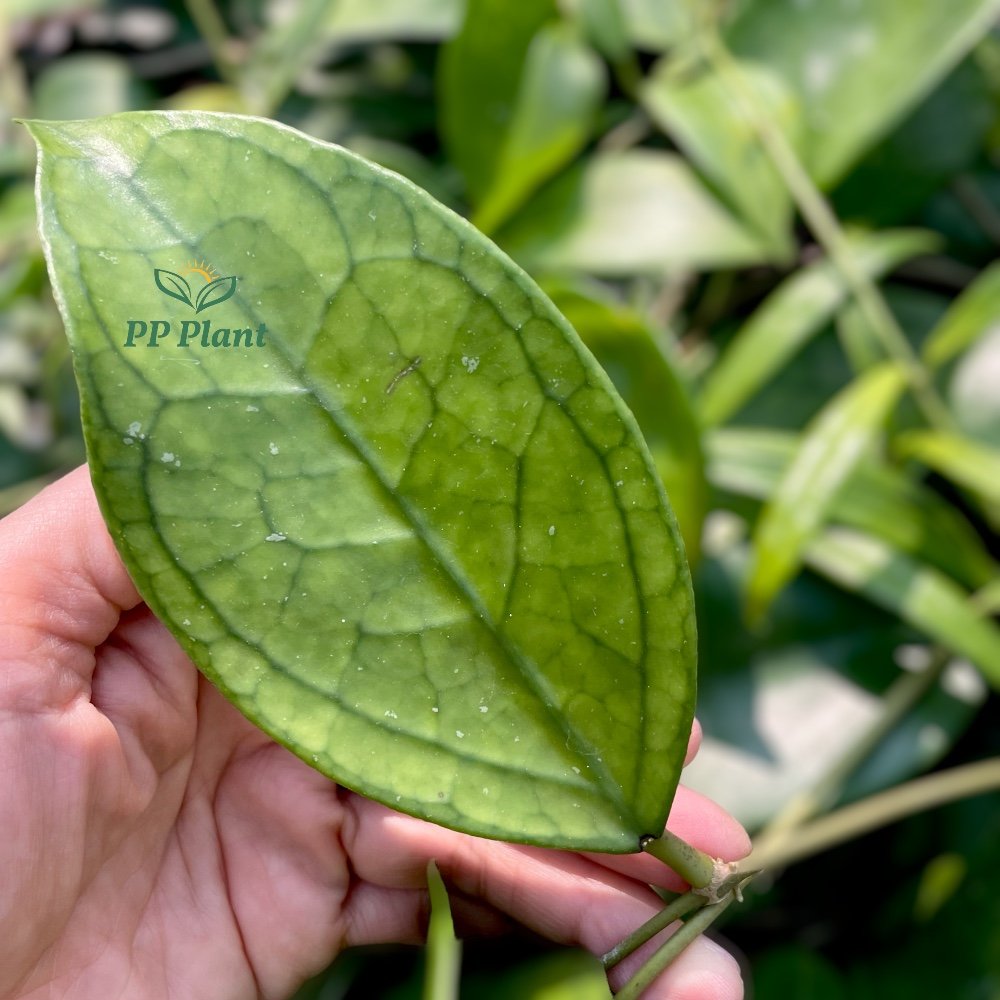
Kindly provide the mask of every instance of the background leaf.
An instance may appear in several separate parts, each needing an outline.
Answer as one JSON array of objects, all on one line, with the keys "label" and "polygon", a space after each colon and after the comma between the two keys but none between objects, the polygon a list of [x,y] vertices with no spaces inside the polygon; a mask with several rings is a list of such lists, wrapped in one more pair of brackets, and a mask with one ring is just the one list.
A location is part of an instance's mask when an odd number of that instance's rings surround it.
[{"label": "background leaf", "polygon": [[711,195],[684,160],[672,154],[648,149],[636,149],[623,152],[598,152],[583,167],[566,173],[551,183],[497,234],[498,242],[526,267],[541,269],[573,269],[600,275],[658,274],[671,269],[729,267],[768,259],[768,250],[752,232],[738,222]]},{"label": "background leaf", "polygon": [[974,608],[967,593],[935,570],[922,566],[874,539],[846,529],[830,529],[813,543],[807,554],[808,562],[845,587],[861,592],[880,605],[898,613],[902,618],[941,643],[968,658],[979,667],[994,687],[1000,686],[1000,628],[982,617]]},{"label": "background leaf", "polygon": [[[702,384],[698,408],[702,419],[709,424],[723,423],[734,414],[813,337],[820,332],[848,296],[843,280],[828,261],[821,260],[797,272],[776,288],[737,332]],[[931,234],[915,231],[888,231],[856,237],[854,243],[857,266],[872,278],[880,278],[904,261],[930,250],[937,242]]]},{"label": "background leaf", "polygon": [[928,90],[988,30],[1000,8],[998,0],[965,0],[915,7],[906,0],[865,0],[857,7],[839,3],[802,4],[794,0],[746,4],[726,35],[735,54],[748,62],[763,63],[780,75],[802,104],[805,128],[801,145],[810,173],[825,187],[837,181],[858,156]]},{"label": "background leaf", "polygon": [[759,618],[781,588],[798,569],[804,547],[823,523],[835,496],[862,456],[871,445],[904,386],[904,375],[895,363],[886,363],[861,376],[831,401],[803,433],[795,456],[783,474],[772,498],[764,507],[754,531],[754,557],[747,584],[748,613],[752,619]]},{"label": "background leaf", "polygon": [[468,0],[460,32],[442,50],[439,67],[440,109],[440,128],[443,139],[453,161],[464,177],[471,201],[477,204],[483,200],[496,180],[506,136],[517,106],[525,62],[533,39],[540,28],[557,14],[554,2],[547,0],[512,5],[502,0]]},{"label": "background leaf", "polygon": [[482,195],[472,221],[482,232],[491,233],[516,210],[535,189],[572,159],[589,139],[606,87],[604,64],[569,25],[552,25],[541,28],[532,40],[527,52],[521,82],[499,154],[492,182]]},{"label": "background leaf", "polygon": [[[260,120],[221,115],[144,113],[83,123],[31,124],[41,147],[42,224],[81,378],[89,459],[103,510],[140,591],[199,666],[260,726],[329,776],[404,811],[473,833],[549,845],[632,853],[644,831],[662,829],[683,756],[693,708],[694,628],[689,579],[677,530],[637,428],[602,372],[546,298],[481,235],[408,183],[345,152]],[[130,351],[121,340],[150,262],[195,258],[242,275],[226,317],[270,330],[264,348],[202,349],[166,337],[157,351]],[[236,165],[191,189],[175,166],[194,157]],[[116,260],[101,254],[113,233]],[[308,257],[295,251],[308,230]],[[271,195],[257,197],[264,175]]]}]

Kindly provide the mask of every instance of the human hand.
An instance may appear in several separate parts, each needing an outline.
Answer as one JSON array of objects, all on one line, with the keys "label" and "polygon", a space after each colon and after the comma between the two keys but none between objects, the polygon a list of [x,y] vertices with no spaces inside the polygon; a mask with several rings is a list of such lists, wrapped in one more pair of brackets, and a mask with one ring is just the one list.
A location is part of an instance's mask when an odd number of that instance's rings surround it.
[{"label": "human hand", "polygon": [[[449,885],[458,925],[486,929],[511,918],[554,940],[604,952],[662,906],[646,883],[681,885],[659,863],[647,856],[611,857],[528,848],[469,837],[398,814],[334,785],[251,725],[205,681],[136,592],[103,524],[85,467],[81,467],[0,523],[0,814],[0,996],[9,1000],[127,1000],[285,998],[348,945],[422,941],[427,914],[426,863],[433,857]],[[711,941],[699,940],[648,991],[649,1000],[734,1000],[743,994],[736,962]],[[712,856],[740,858],[750,847],[743,829],[709,800],[682,788],[675,799],[669,827]],[[636,955],[614,974],[619,983],[634,969]],[[697,749],[697,726],[688,755]]]}]

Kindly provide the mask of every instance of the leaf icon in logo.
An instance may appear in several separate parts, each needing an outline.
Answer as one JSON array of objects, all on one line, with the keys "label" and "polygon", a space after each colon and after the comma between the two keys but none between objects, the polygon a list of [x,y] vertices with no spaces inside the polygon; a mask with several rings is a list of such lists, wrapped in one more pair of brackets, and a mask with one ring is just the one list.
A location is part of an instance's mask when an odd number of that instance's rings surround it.
[{"label": "leaf icon in logo", "polygon": [[167,295],[181,301],[190,306],[194,307],[195,303],[192,301],[190,285],[182,276],[171,271],[160,269],[154,269],[154,275],[155,283],[159,289]]},{"label": "leaf icon in logo", "polygon": [[215,305],[230,298],[235,292],[237,280],[235,276],[219,278],[209,283],[198,293],[196,301],[196,313]]}]

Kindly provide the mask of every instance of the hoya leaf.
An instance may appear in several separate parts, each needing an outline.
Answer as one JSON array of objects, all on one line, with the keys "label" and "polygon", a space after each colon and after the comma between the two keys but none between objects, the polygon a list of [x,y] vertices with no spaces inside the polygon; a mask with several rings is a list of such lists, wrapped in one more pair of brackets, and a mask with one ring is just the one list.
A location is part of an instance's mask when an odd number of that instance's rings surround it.
[{"label": "hoya leaf", "polygon": [[[637,427],[603,372],[535,284],[474,229],[412,184],[348,152],[263,120],[221,114],[148,112],[77,123],[32,123],[40,151],[40,207],[50,269],[75,355],[90,464],[106,521],[143,596],[202,670],[259,726],[333,779],[401,810],[478,835],[580,849],[634,852],[641,834],[661,831],[675,787],[693,711],[695,632],[689,576],[674,520]],[[201,318],[171,307],[149,280],[150,271],[193,259],[237,279],[234,295]],[[192,163],[226,165],[191,182]]]},{"label": "hoya leaf", "polygon": [[556,285],[552,281],[546,287],[553,300],[600,362],[636,418],[648,445],[680,527],[689,563],[694,567],[698,562],[702,525],[707,512],[708,496],[699,426],[681,380],[655,340],[655,334],[636,312],[600,296],[587,286]]},{"label": "hoya leaf", "polygon": [[923,357],[930,366],[938,367],[949,361],[968,347],[987,331],[995,327],[1000,320],[1000,264],[994,263],[984,270],[963,292],[929,335],[923,347]]},{"label": "hoya leaf", "polygon": [[572,270],[613,277],[647,273],[661,276],[664,270],[733,267],[770,260],[769,251],[756,235],[734,218],[698,178],[686,160],[675,154],[645,147],[618,151],[599,151],[588,157],[585,163],[553,179],[497,233],[498,240],[520,263],[541,269]]},{"label": "hoya leaf", "polygon": [[[821,331],[848,296],[846,285],[830,261],[823,259],[795,273],[778,286],[736,334],[706,379],[699,400],[702,419],[710,425],[727,421],[814,336]],[[936,240],[933,234],[919,230],[890,230],[872,234],[858,235],[851,240],[857,266],[872,278],[880,278],[904,261],[935,248]]]},{"label": "hoya leaf", "polygon": [[804,113],[806,167],[823,187],[832,187],[873,143],[908,111],[994,26],[1000,7],[998,0],[951,0],[947,3],[914,4],[908,0],[867,0],[863,3],[805,3],[800,0],[773,0],[742,4],[727,31],[727,41],[736,56],[749,63],[767,65],[798,97]]},{"label": "hoya leaf", "polygon": [[899,435],[895,443],[896,450],[902,455],[915,459],[961,486],[981,495],[992,504],[1000,504],[1000,450],[972,440],[959,434],[932,430],[914,430]]},{"label": "hoya leaf", "polygon": [[[676,60],[664,56],[642,89],[642,104],[654,120],[666,130],[723,193],[739,217],[753,227],[778,258],[789,258],[792,202],[786,186],[760,142],[756,128],[733,97],[724,78],[707,68],[695,73],[688,67],[678,67]],[[774,122],[781,124],[790,137],[798,133],[799,108],[781,79],[763,66],[748,65],[739,67],[742,83]]]},{"label": "hoya leaf", "polygon": [[801,435],[795,455],[784,472],[775,492],[762,511],[754,531],[752,561],[747,583],[748,610],[751,618],[759,618],[780,590],[800,567],[804,548],[822,526],[837,494],[873,441],[899,397],[905,384],[904,376],[898,364],[887,362],[858,377],[827,404]]},{"label": "hoya leaf", "polygon": [[511,3],[507,0],[468,0],[462,25],[457,35],[442,47],[438,72],[439,85],[440,131],[450,159],[463,175],[471,199],[475,204],[485,197],[496,180],[508,129],[516,112],[525,64],[532,42],[541,26],[557,17],[555,0],[535,0],[529,3]]},{"label": "hoya leaf", "polygon": [[606,89],[604,64],[571,26],[564,24],[545,25],[536,35],[528,48],[518,94],[500,151],[493,180],[485,192],[472,220],[482,231],[490,233],[519,208],[537,188],[571,161],[589,139]]},{"label": "hoya leaf", "polygon": [[815,539],[807,553],[807,562],[814,569],[848,589],[858,592],[974,663],[995,689],[1000,687],[1000,628],[982,615],[973,598],[959,586],[932,568],[923,565],[869,536],[843,528],[830,528]]},{"label": "hoya leaf", "polygon": [[230,298],[235,293],[237,277],[223,277],[210,282],[198,293],[195,304],[198,313],[210,307],[218,304]]},{"label": "hoya leaf", "polygon": [[195,303],[192,301],[190,284],[180,274],[164,269],[156,268],[153,273],[156,286],[167,295],[193,307]]},{"label": "hoya leaf", "polygon": [[[954,506],[944,501],[939,495],[890,465],[862,462],[833,496],[829,510],[830,521],[871,535],[921,562],[926,563],[970,589],[982,588],[998,576],[998,568],[976,531]],[[796,451],[796,435],[773,429],[725,428],[716,430],[707,437],[707,474],[713,486],[729,493],[762,501],[772,497]]]}]

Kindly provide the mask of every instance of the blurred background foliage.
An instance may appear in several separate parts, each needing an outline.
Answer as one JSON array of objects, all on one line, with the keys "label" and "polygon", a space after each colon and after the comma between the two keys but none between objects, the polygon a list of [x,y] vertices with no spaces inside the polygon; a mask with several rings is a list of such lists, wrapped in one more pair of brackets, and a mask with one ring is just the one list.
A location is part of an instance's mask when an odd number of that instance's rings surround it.
[{"label": "blurred background foliage", "polygon": [[[217,7],[211,0],[3,0],[0,24],[0,514],[84,458],[68,354],[35,232],[32,146],[11,117],[78,118],[137,108],[191,108],[264,114],[349,147],[411,178],[492,236],[545,287],[613,377],[641,424],[677,512],[695,572],[701,633],[701,716],[707,738],[687,781],[722,802],[765,842],[809,818],[927,771],[998,754],[1000,476],[1000,0],[676,0],[232,0]],[[750,994],[764,1000],[936,996],[972,1000],[1000,998],[1000,797],[972,799],[907,820],[809,859],[760,884],[720,931],[746,966]],[[595,962],[524,937],[513,944],[466,944],[463,990],[466,996],[579,1000],[608,995]],[[420,951],[352,952],[301,993],[301,999],[419,997]]]}]

